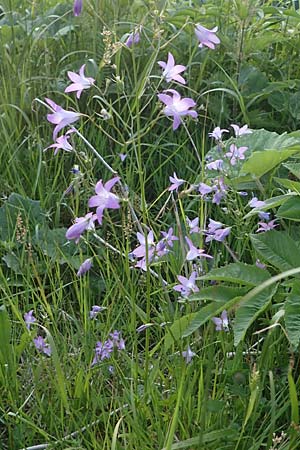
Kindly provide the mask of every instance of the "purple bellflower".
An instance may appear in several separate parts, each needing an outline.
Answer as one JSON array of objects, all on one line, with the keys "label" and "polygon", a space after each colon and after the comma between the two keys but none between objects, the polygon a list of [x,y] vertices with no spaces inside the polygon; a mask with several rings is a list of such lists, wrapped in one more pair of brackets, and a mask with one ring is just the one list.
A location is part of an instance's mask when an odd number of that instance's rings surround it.
[{"label": "purple bellflower", "polygon": [[213,132],[209,133],[208,132],[208,136],[213,138],[218,141],[221,141],[222,139],[222,135],[225,131],[227,133],[230,131],[226,129],[222,129],[219,127],[215,127],[217,128],[214,128]]},{"label": "purple bellflower", "polygon": [[124,44],[126,47],[130,48],[134,45],[139,43],[140,39],[140,34],[137,30],[136,32],[131,32],[126,40]]},{"label": "purple bellflower", "polygon": [[208,170],[215,170],[220,171],[223,169],[224,161],[222,159],[218,159],[216,160],[211,162],[205,165]]},{"label": "purple bellflower", "polygon": [[83,5],[83,0],[75,0],[74,3],[73,9],[74,15],[75,16],[79,16],[81,14]]},{"label": "purple bellflower", "polygon": [[70,111],[65,110],[50,99],[46,98],[45,100],[52,109],[53,110],[53,114],[47,114],[47,120],[52,124],[56,125],[53,132],[53,140],[56,141],[57,136],[60,130],[69,125],[75,122],[80,118],[81,114],[76,112]]},{"label": "purple bellflower", "polygon": [[218,32],[218,27],[215,27],[211,30],[208,29],[204,27],[197,23],[195,31],[196,36],[199,41],[199,46],[201,49],[204,45],[211,49],[215,49],[215,45],[219,44],[220,40],[216,34],[217,30]]},{"label": "purple bellflower", "polygon": [[255,265],[259,268],[263,270],[266,269],[266,265],[263,263],[258,259],[257,258]]},{"label": "purple bellflower", "polygon": [[201,182],[198,187],[198,190],[202,197],[203,197],[211,193],[212,193],[213,189],[213,188],[206,184]]},{"label": "purple bellflower", "polygon": [[197,112],[191,109],[196,106],[196,104],[193,99],[189,98],[181,98],[180,94],[176,90],[172,89],[167,89],[169,90],[163,91],[166,93],[158,94],[158,99],[166,105],[163,110],[164,114],[168,117],[173,117],[173,129],[174,131],[179,127],[182,122],[181,117],[189,115],[194,118],[197,118]]},{"label": "purple bellflower", "polygon": [[78,74],[74,72],[68,71],[68,76],[69,78],[73,83],[65,89],[65,93],[73,92],[77,92],[76,96],[79,99],[84,89],[89,89],[94,83],[95,81],[96,80],[90,77],[86,77],[84,73],[85,68],[85,64],[83,65],[82,65],[79,71],[79,76]]},{"label": "purple bellflower", "polygon": [[103,344],[100,340],[96,343],[95,354],[94,358],[92,362],[92,366],[106,359],[109,359],[111,355],[115,348],[119,351],[125,350],[125,343],[124,339],[121,338],[120,333],[119,331],[115,330],[114,332],[110,334],[111,339],[106,340]]},{"label": "purple bellflower", "polygon": [[253,197],[251,200],[250,202],[249,200],[248,206],[252,208],[260,208],[265,206],[267,204],[263,201],[259,201],[257,197]]},{"label": "purple bellflower", "polygon": [[84,217],[77,218],[75,219],[75,223],[70,227],[69,228],[66,233],[66,239],[71,240],[75,239],[75,242],[78,243],[81,236],[86,230],[93,230],[95,229],[95,225],[94,223],[97,218],[96,214],[91,213],[87,213]]},{"label": "purple bellflower", "polygon": [[229,235],[231,228],[232,227],[229,227],[223,228],[223,224],[219,222],[209,219],[209,223],[207,231],[207,236],[205,240],[206,243],[210,242],[214,240],[219,242],[223,242],[225,238]]},{"label": "purple bellflower", "polygon": [[189,364],[194,356],[196,355],[190,348],[190,346],[188,346],[186,351],[183,351],[181,354],[182,356],[185,360],[186,364]]},{"label": "purple bellflower", "polygon": [[186,70],[186,66],[180,65],[175,65],[175,61],[173,55],[169,51],[168,56],[168,58],[167,63],[162,61],[158,61],[158,63],[164,70],[162,74],[162,76],[167,80],[165,81],[170,82],[173,80],[178,82],[182,84],[186,84],[186,82],[183,77],[179,74],[185,70]]},{"label": "purple bellflower", "polygon": [[230,151],[225,154],[226,157],[230,158],[230,163],[233,167],[238,161],[239,160],[245,160],[245,156],[244,154],[248,149],[248,147],[242,147],[236,148],[238,147],[234,144],[231,144],[230,147]]},{"label": "purple bellflower", "polygon": [[189,247],[189,250],[186,256],[186,260],[189,261],[191,261],[197,258],[197,257],[201,257],[208,258],[212,259],[213,257],[205,253],[203,249],[199,249],[196,247],[194,245],[191,240],[187,237],[185,237],[185,239]]},{"label": "purple bellflower", "polygon": [[84,261],[79,268],[77,275],[78,277],[82,276],[90,270],[92,266],[92,259],[90,258]]},{"label": "purple bellflower", "polygon": [[222,313],[220,318],[216,317],[213,317],[212,320],[213,322],[216,326],[216,331],[229,331],[229,322],[226,309]]},{"label": "purple bellflower", "polygon": [[73,130],[68,130],[65,135],[60,136],[56,138],[56,142],[53,144],[44,149],[44,151],[48,150],[50,148],[55,148],[54,155],[55,156],[58,152],[60,149],[66,152],[70,152],[74,151],[73,147],[72,146],[69,142],[68,140],[70,136],[69,135],[75,131]]},{"label": "purple bellflower", "polygon": [[37,337],[33,339],[34,344],[37,350],[47,355],[47,356],[51,356],[51,348],[49,344],[47,344],[42,336],[37,336]]},{"label": "purple bellflower", "polygon": [[260,232],[264,232],[272,230],[277,226],[279,225],[275,223],[276,219],[275,219],[268,222],[258,222],[259,227],[260,226],[257,230],[256,233]]},{"label": "purple bellflower", "polygon": [[240,136],[248,134],[252,134],[252,130],[248,128],[248,125],[243,125],[245,126],[239,127],[239,126],[235,124],[231,124],[231,126],[234,130],[235,135],[236,137],[240,137]]},{"label": "purple bellflower", "polygon": [[33,315],[33,310],[31,310],[23,315],[24,319],[27,329],[29,330],[31,325],[36,322],[36,318]]},{"label": "purple bellflower", "polygon": [[199,217],[194,218],[196,219],[190,220],[187,216],[186,218],[186,222],[189,229],[189,233],[191,234],[195,233],[199,233],[200,232],[199,223]]},{"label": "purple bellflower", "polygon": [[103,307],[97,305],[93,305],[91,311],[90,310],[89,315],[90,319],[96,319],[99,313],[106,309],[107,308]]},{"label": "purple bellflower", "polygon": [[180,292],[182,296],[184,298],[189,296],[191,292],[196,293],[194,292],[199,292],[199,288],[196,286],[195,281],[196,283],[197,272],[195,271],[194,270],[189,278],[180,275],[176,277],[180,283],[172,288],[176,291]]},{"label": "purple bellflower", "polygon": [[177,241],[178,239],[179,238],[174,235],[173,234],[173,227],[169,228],[168,232],[161,232],[163,238],[157,243],[155,248],[155,252],[158,257],[161,257],[169,253],[169,249],[173,247],[173,241]]},{"label": "purple bellflower", "polygon": [[[152,260],[154,256],[156,245],[155,247],[154,239],[154,235],[152,229],[148,234],[146,240],[146,236],[139,232],[137,232],[137,237],[140,244],[131,254],[135,257],[138,258],[142,258],[137,262],[135,267],[140,268],[146,272],[147,268],[146,254],[148,257],[148,262],[149,264]],[[147,249],[148,251],[148,255],[147,254]]]},{"label": "purple bellflower", "polygon": [[88,207],[96,207],[96,213],[98,222],[101,226],[103,215],[104,209],[120,209],[119,201],[119,197],[116,195],[110,192],[112,188],[120,179],[119,177],[115,177],[107,181],[103,186],[102,179],[96,184],[95,189],[96,195],[91,197],[88,202]]},{"label": "purple bellflower", "polygon": [[169,176],[169,179],[171,183],[170,187],[167,189],[170,191],[174,191],[174,189],[177,193],[179,187],[186,182],[185,181],[185,180],[177,178],[176,172],[174,172],[173,174],[173,178],[172,176]]}]

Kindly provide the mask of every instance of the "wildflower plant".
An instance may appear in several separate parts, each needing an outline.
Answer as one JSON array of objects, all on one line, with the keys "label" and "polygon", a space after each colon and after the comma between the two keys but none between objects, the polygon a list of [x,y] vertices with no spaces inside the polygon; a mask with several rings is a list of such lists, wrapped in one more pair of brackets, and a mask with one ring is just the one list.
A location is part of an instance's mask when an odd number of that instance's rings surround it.
[{"label": "wildflower plant", "polygon": [[[186,11],[168,16],[169,10],[149,10],[139,22],[116,21],[110,30],[98,10],[92,11],[90,2],[74,1],[73,11],[78,24],[84,4],[88,14],[95,15],[95,29],[102,25],[101,40],[91,58],[88,52],[69,53],[68,67],[63,68],[64,84],[39,103],[48,107],[47,121],[54,126],[52,141],[38,140],[54,150],[55,159],[51,160],[51,152],[41,153],[37,180],[32,191],[34,198],[44,189],[36,187],[45,172],[52,184],[40,209],[36,200],[8,201],[0,209],[0,240],[6,252],[2,261],[7,265],[3,285],[4,298],[24,332],[12,334],[0,305],[0,322],[5,332],[5,350],[0,349],[0,377],[7,390],[7,380],[18,359],[33,372],[34,389],[26,394],[26,401],[3,409],[5,421],[11,421],[15,410],[29,428],[51,440],[52,436],[63,435],[62,444],[80,434],[83,445],[137,448],[172,448],[177,424],[184,423],[181,446],[206,444],[209,449],[222,447],[224,438],[233,449],[251,448],[245,432],[255,430],[256,422],[250,423],[263,387],[253,388],[251,373],[260,373],[248,366],[257,360],[264,381],[269,375],[268,391],[262,395],[281,411],[289,410],[275,389],[273,368],[279,361],[269,355],[267,349],[286,338],[295,352],[300,340],[298,306],[300,253],[281,222],[295,219],[290,202],[298,196],[293,179],[285,179],[280,186],[285,193],[268,199],[270,172],[278,167],[300,176],[296,161],[281,163],[299,152],[299,139],[254,129],[243,100],[243,89],[239,84],[247,74],[243,64],[242,44],[234,64],[238,64],[238,83],[231,81],[230,89],[225,85],[230,77],[215,59],[228,44],[216,25],[220,18],[200,13],[201,23],[190,23],[199,16],[189,9],[190,17],[178,26]],[[40,378],[50,375],[49,398],[56,391],[62,423],[70,416],[75,423],[82,410],[90,423],[65,436],[65,426],[56,426],[42,427],[45,413],[37,425],[25,415],[34,394],[42,405]],[[265,411],[260,415],[267,424],[257,447],[269,445],[278,416]],[[219,93],[231,115],[225,122],[223,110],[211,115],[214,96]],[[135,429],[148,422],[151,444],[137,435]],[[151,418],[162,408],[167,411],[158,431]],[[223,410],[226,427],[216,434],[218,410]],[[39,323],[52,329],[53,335],[37,332]],[[8,397],[17,399],[18,383],[14,381]],[[20,315],[16,306],[21,294],[26,305]],[[234,379],[242,379],[245,371],[251,382],[235,383]],[[204,79],[207,69],[216,68],[213,77]],[[288,285],[280,286],[275,283],[289,276]],[[30,290],[25,282],[24,269],[32,282]],[[293,394],[294,378],[289,375],[289,390]],[[292,409],[293,423],[298,422],[295,404]],[[10,351],[13,339],[19,340],[15,352]],[[256,319],[267,311],[262,327]],[[201,428],[201,436],[196,435],[194,423]],[[15,271],[15,279],[6,276],[9,270]],[[238,17],[239,24],[250,19]],[[266,8],[258,17],[269,14]],[[282,275],[272,278],[277,269]],[[242,404],[249,404],[246,414]],[[30,443],[19,442],[18,448]],[[22,294],[17,291],[24,282]],[[28,351],[23,363],[23,350]],[[73,416],[73,400],[77,411]]]}]

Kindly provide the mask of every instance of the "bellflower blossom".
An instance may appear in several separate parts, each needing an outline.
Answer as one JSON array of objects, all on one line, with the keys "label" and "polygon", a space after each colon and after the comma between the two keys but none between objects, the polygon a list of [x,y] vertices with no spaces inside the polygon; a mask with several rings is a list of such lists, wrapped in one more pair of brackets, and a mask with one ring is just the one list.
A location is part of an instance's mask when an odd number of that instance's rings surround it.
[{"label": "bellflower blossom", "polygon": [[57,136],[60,130],[69,125],[75,122],[79,119],[82,114],[71,111],[65,110],[50,99],[46,98],[45,100],[52,109],[53,110],[53,114],[47,114],[47,120],[51,123],[56,125],[53,132],[53,140],[56,141]]},{"label": "bellflower blossom", "polygon": [[33,315],[33,310],[31,310],[23,315],[24,319],[27,329],[29,330],[31,325],[36,322],[36,318]]},{"label": "bellflower blossom", "polygon": [[251,200],[250,202],[249,200],[248,206],[252,208],[260,208],[265,206],[267,204],[263,201],[259,201],[257,197],[253,197]]},{"label": "bellflower blossom", "polygon": [[74,15],[75,16],[79,16],[81,14],[83,5],[83,0],[75,0],[74,3],[73,9]]},{"label": "bellflower blossom", "polygon": [[240,137],[240,136],[248,134],[252,134],[252,130],[250,129],[248,129],[248,125],[243,125],[245,126],[239,127],[239,126],[235,124],[231,124],[231,126],[234,130],[235,135],[236,137]]},{"label": "bellflower blossom", "polygon": [[90,270],[92,266],[92,259],[90,258],[84,261],[79,268],[77,275],[78,277],[82,276]]},{"label": "bellflower blossom", "polygon": [[199,292],[199,288],[197,287],[196,282],[197,272],[193,271],[190,276],[189,278],[180,275],[178,276],[177,277],[180,284],[176,285],[173,289],[176,291],[181,293],[182,297],[184,297],[184,298],[189,296],[191,292],[196,293],[194,292]]},{"label": "bellflower blossom", "polygon": [[272,230],[277,226],[279,225],[275,223],[276,219],[275,219],[268,222],[258,222],[258,226],[259,225],[261,226],[257,229],[256,233],[260,232],[264,232]]},{"label": "bellflower blossom", "polygon": [[125,343],[124,339],[121,338],[120,333],[120,332],[116,330],[112,333],[110,333],[110,339],[106,340],[103,344],[101,341],[96,342],[95,355],[92,362],[92,366],[106,359],[109,359],[115,348],[119,351],[125,350]]},{"label": "bellflower blossom", "polygon": [[233,167],[238,161],[239,160],[245,160],[245,156],[244,154],[248,149],[248,147],[242,147],[236,148],[238,147],[234,144],[231,144],[230,147],[230,151],[226,153],[224,155],[230,159],[230,163]]},{"label": "bellflower blossom", "polygon": [[190,346],[188,346],[186,351],[183,351],[181,354],[182,356],[185,360],[186,364],[189,364],[194,356],[197,354],[192,351],[191,352]]},{"label": "bellflower blossom", "polygon": [[185,181],[185,180],[177,178],[176,172],[174,172],[173,174],[173,178],[172,176],[169,176],[169,179],[171,183],[170,187],[167,189],[170,191],[174,191],[174,189],[177,193],[179,187],[186,182]]},{"label": "bellflower blossom", "polygon": [[162,76],[167,80],[165,81],[170,82],[173,80],[178,82],[182,84],[186,84],[186,82],[183,77],[179,74],[185,70],[186,70],[186,66],[180,65],[175,65],[175,61],[173,55],[169,51],[168,56],[168,58],[167,63],[162,61],[158,61],[158,63],[164,70],[162,74]]},{"label": "bellflower blossom", "polygon": [[229,227],[223,228],[224,225],[222,223],[209,219],[209,223],[207,231],[207,235],[205,241],[207,243],[212,241],[213,240],[220,242],[223,242],[224,240],[229,234],[231,230],[231,227]]},{"label": "bellflower blossom", "polygon": [[189,233],[191,234],[195,233],[199,233],[200,232],[199,223],[199,217],[194,218],[196,219],[190,220],[187,216],[186,218],[186,222],[189,229]]},{"label": "bellflower blossom", "polygon": [[222,135],[225,131],[227,133],[230,131],[226,129],[222,129],[219,127],[215,127],[217,128],[214,128],[213,132],[209,133],[208,132],[208,136],[213,138],[218,141],[221,141],[222,139]]},{"label": "bellflower blossom", "polygon": [[199,41],[199,46],[201,49],[204,45],[211,49],[215,49],[215,45],[219,44],[220,40],[216,34],[217,30],[218,32],[218,27],[215,27],[211,30],[210,30],[199,24],[197,24],[196,27],[195,32],[196,36]]},{"label": "bellflower blossom", "polygon": [[191,109],[196,106],[196,104],[193,99],[189,98],[181,98],[180,94],[176,90],[172,89],[167,89],[169,90],[163,91],[166,93],[158,94],[158,99],[166,105],[163,110],[164,114],[168,117],[173,117],[173,129],[174,131],[179,127],[182,122],[181,117],[188,115],[194,118],[197,118],[197,112]]},{"label": "bellflower blossom", "polygon": [[93,230],[95,229],[95,225],[94,223],[97,218],[96,214],[91,213],[87,213],[84,217],[80,217],[75,219],[75,223],[70,227],[69,228],[66,233],[66,239],[71,240],[75,239],[75,242],[78,243],[81,236],[86,230]]},{"label": "bellflower blossom", "polygon": [[213,189],[214,188],[206,184],[201,182],[198,187],[198,190],[202,197],[206,196],[208,194],[212,193]]},{"label": "bellflower blossom", "polygon": [[96,184],[95,189],[96,195],[91,197],[88,202],[88,207],[96,207],[96,213],[98,222],[101,226],[103,215],[104,209],[120,209],[119,201],[119,197],[116,195],[110,192],[112,188],[120,179],[119,177],[115,177],[107,181],[103,186],[102,179]]},{"label": "bellflower blossom", "polygon": [[140,39],[140,34],[137,30],[136,32],[131,32],[128,36],[128,37],[125,42],[124,45],[130,48],[134,45],[139,43]]},{"label": "bellflower blossom", "polygon": [[197,257],[201,257],[208,258],[212,259],[213,257],[205,253],[203,249],[199,249],[196,247],[194,245],[191,240],[187,237],[185,237],[185,239],[188,245],[189,249],[188,254],[187,252],[186,259],[187,261],[191,261],[197,258]]},{"label": "bellflower blossom", "polygon": [[89,315],[90,319],[96,319],[99,313],[106,309],[107,308],[103,307],[97,305],[93,305],[91,311],[90,310]]},{"label": "bellflower blossom", "polygon": [[74,132],[74,130],[68,130],[65,135],[60,136],[56,138],[56,142],[53,144],[44,149],[44,151],[48,150],[50,148],[55,148],[54,155],[54,156],[58,153],[59,149],[61,149],[66,152],[70,152],[74,151],[73,147],[72,146],[69,142],[68,140],[70,136],[68,135]]},{"label": "bellflower blossom", "polygon": [[173,229],[171,226],[168,231],[169,232],[166,232],[162,231],[161,233],[163,237],[157,244],[155,250],[156,255],[159,257],[163,256],[169,253],[169,248],[173,248],[173,241],[177,241],[178,237],[173,234]]},{"label": "bellflower blossom", "polygon": [[222,159],[218,159],[216,160],[211,162],[205,165],[208,170],[215,170],[220,171],[223,169],[224,161]]},{"label": "bellflower blossom", "polygon": [[213,322],[216,326],[216,331],[223,331],[221,330],[228,332],[229,330],[229,322],[226,309],[222,313],[220,318],[216,317],[213,317],[212,320]]},{"label": "bellflower blossom", "polygon": [[47,356],[51,356],[51,348],[49,344],[47,344],[42,336],[37,336],[37,337],[33,339],[34,344],[37,350],[47,355]]},{"label": "bellflower blossom", "polygon": [[73,92],[77,92],[76,96],[79,99],[84,89],[89,89],[94,83],[95,81],[96,80],[90,77],[86,77],[84,73],[85,68],[85,64],[83,65],[82,65],[79,71],[79,76],[78,74],[74,72],[68,71],[68,76],[69,78],[73,83],[65,89],[65,93]]}]

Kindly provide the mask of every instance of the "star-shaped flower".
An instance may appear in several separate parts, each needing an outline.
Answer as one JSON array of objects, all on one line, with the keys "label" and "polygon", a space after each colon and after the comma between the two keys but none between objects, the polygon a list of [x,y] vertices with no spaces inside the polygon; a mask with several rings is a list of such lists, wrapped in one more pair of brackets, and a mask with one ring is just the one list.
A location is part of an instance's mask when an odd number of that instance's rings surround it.
[{"label": "star-shaped flower", "polygon": [[218,27],[215,27],[211,30],[210,30],[199,24],[197,24],[196,27],[195,32],[196,36],[199,41],[199,47],[207,46],[211,49],[215,49],[215,45],[220,43],[220,40],[216,34]]},{"label": "star-shaped flower", "polygon": [[178,82],[182,84],[186,84],[186,83],[183,77],[179,74],[185,70],[187,66],[179,65],[175,65],[175,61],[173,55],[169,51],[168,56],[168,58],[167,63],[162,61],[158,61],[158,63],[164,70],[162,74],[162,76],[167,80],[165,81],[170,82],[173,80]]},{"label": "star-shaped flower", "polygon": [[83,65],[82,65],[79,71],[79,76],[78,74],[74,72],[68,71],[68,76],[69,78],[73,83],[65,89],[66,94],[67,93],[72,92],[77,92],[76,96],[79,99],[84,89],[89,89],[94,83],[95,81],[96,80],[90,77],[86,77],[84,73],[85,68],[85,64]]},{"label": "star-shaped flower", "polygon": [[98,222],[101,226],[103,215],[104,209],[120,209],[119,201],[119,197],[116,195],[110,192],[112,188],[120,179],[119,177],[115,177],[103,184],[101,179],[96,185],[95,188],[96,195],[91,197],[88,202],[88,207],[96,207],[96,213]]},{"label": "star-shaped flower", "polygon": [[173,117],[173,129],[174,131],[179,127],[182,122],[181,117],[188,115],[194,118],[198,117],[197,116],[197,112],[191,109],[196,106],[196,104],[193,99],[189,98],[181,98],[180,94],[176,90],[172,89],[169,89],[158,95],[159,100],[166,105],[163,110],[164,114],[168,117]]}]

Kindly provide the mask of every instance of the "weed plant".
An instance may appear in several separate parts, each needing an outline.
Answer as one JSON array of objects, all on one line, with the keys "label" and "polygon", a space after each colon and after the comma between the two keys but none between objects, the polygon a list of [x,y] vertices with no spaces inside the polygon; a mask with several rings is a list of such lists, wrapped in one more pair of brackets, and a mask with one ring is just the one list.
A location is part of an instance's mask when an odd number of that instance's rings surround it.
[{"label": "weed plant", "polygon": [[0,162],[1,166],[0,245],[0,450],[43,449],[117,449],[296,450],[300,448],[299,426],[300,248],[299,219],[300,215],[299,52],[300,13],[297,2],[245,0],[170,1],[85,0],[72,2],[2,0],[0,7]]}]

